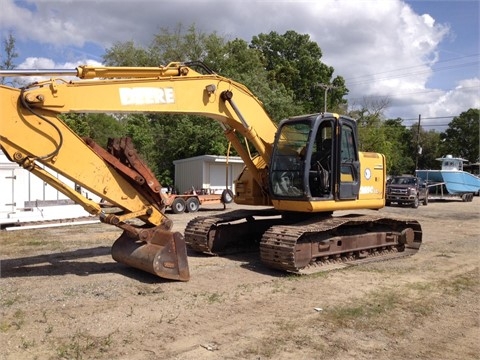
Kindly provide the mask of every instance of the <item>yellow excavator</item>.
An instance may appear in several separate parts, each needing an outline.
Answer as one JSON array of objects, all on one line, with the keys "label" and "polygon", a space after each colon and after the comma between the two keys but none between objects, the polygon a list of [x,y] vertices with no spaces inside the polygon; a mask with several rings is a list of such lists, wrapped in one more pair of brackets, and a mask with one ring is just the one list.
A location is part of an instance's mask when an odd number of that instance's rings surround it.
[{"label": "yellow excavator", "polygon": [[[257,246],[264,265],[277,269],[299,273],[328,269],[330,265],[353,264],[410,255],[418,251],[422,241],[422,229],[417,221],[385,217],[381,215],[354,215],[334,216],[336,210],[381,209],[385,204],[386,172],[385,158],[382,154],[359,151],[356,120],[333,113],[319,113],[288,118],[277,124],[269,117],[260,100],[243,85],[217,74],[200,62],[182,63],[175,62],[162,67],[104,67],[80,66],[71,70],[1,70],[0,77],[42,76],[50,79],[19,88],[0,85],[0,145],[6,156],[69,197],[103,222],[125,230],[112,246],[112,257],[117,261],[168,279],[186,281],[190,278],[186,247],[203,253],[218,254],[227,253],[245,246]],[[170,231],[172,223],[164,213],[165,204],[158,181],[143,162],[128,139],[112,139],[105,150],[90,139],[79,138],[58,116],[65,113],[90,113],[125,113],[146,112],[202,115],[216,121],[245,163],[245,168],[235,182],[234,201],[238,204],[259,206],[258,210],[237,210],[210,217],[197,217],[188,224],[184,234]],[[55,171],[121,209],[120,213],[106,214],[100,205],[88,199],[53,176],[39,163]]]}]

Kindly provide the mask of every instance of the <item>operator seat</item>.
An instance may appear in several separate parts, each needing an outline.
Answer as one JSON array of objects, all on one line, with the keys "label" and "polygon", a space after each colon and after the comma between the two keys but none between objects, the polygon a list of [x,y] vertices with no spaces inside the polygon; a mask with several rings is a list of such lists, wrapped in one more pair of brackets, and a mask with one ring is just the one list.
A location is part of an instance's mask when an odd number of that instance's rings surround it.
[{"label": "operator seat", "polygon": [[330,171],[331,165],[332,139],[331,138],[327,138],[322,141],[321,147],[320,145],[320,150],[312,154],[311,166],[313,167],[317,166],[316,165],[318,161],[322,167],[327,170]]},{"label": "operator seat", "polygon": [[319,151],[312,154],[311,163],[311,173],[313,172],[314,175],[310,177],[310,185],[312,193],[312,196],[324,196],[330,193],[331,159],[332,138],[327,138],[322,141]]}]

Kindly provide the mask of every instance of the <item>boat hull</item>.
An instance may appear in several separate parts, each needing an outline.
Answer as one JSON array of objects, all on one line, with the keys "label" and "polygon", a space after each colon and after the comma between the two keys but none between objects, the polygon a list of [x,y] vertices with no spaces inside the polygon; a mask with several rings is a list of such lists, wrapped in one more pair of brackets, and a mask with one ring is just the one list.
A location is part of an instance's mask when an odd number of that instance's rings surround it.
[{"label": "boat hull", "polygon": [[435,170],[417,170],[416,175],[424,181],[431,183],[445,183],[446,190],[451,194],[458,194],[473,193],[478,194],[480,190],[480,178],[474,175],[464,171]]}]

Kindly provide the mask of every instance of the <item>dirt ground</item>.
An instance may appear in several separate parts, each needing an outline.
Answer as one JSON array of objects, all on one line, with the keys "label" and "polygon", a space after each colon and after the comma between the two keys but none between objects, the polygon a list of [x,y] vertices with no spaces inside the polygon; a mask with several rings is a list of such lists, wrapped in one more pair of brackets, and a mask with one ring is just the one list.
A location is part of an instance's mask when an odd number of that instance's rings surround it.
[{"label": "dirt ground", "polygon": [[[458,201],[432,202],[419,208],[387,207],[381,213],[414,218],[420,221],[424,230],[423,244],[418,254],[412,257],[351,267],[320,274],[297,276],[270,270],[261,264],[257,252],[225,257],[212,257],[189,253],[190,282],[166,281],[114,262],[110,255],[110,246],[121,233],[116,228],[101,224],[30,230],[0,232],[1,255],[0,304],[0,359],[291,359],[376,359],[380,360],[429,359],[478,359],[480,351],[479,242],[480,197],[468,203]],[[191,217],[222,211],[214,207],[195,214],[171,215],[175,230],[182,231]],[[227,211],[236,207],[229,204]]]}]

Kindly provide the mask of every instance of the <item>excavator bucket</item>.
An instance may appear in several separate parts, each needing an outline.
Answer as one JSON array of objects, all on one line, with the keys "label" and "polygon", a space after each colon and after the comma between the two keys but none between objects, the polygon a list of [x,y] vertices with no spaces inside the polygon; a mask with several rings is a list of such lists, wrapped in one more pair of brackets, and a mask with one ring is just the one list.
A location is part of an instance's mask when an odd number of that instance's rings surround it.
[{"label": "excavator bucket", "polygon": [[[122,235],[116,240],[111,249],[112,256],[115,261],[145,271],[163,278],[184,281],[188,281],[190,277],[187,258],[186,245],[183,236],[178,232],[173,232],[157,228],[149,232],[148,236],[137,236],[128,231],[124,231]],[[147,241],[140,239],[148,237]]]}]

